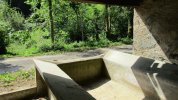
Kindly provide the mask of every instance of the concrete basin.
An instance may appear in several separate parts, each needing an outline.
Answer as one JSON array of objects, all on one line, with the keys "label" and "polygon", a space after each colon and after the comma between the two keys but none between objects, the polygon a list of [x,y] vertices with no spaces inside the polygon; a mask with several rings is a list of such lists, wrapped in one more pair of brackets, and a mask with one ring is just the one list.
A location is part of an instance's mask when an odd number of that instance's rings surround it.
[{"label": "concrete basin", "polygon": [[[63,61],[59,60],[46,62],[37,60],[35,61],[37,69],[47,85],[48,89],[48,94],[51,99],[59,99],[64,98],[61,100],[96,100],[94,99],[101,100],[177,100],[178,98],[177,93],[178,95],[178,66],[155,60],[133,55],[128,54],[115,51],[111,51],[101,56],[87,58],[83,59],[78,59],[70,61]],[[39,84],[37,87],[41,85]]]},{"label": "concrete basin", "polygon": [[22,90],[0,95],[0,100],[27,100],[31,98],[49,97],[49,100],[178,100],[178,66],[174,64],[171,64],[151,59],[133,55],[120,52],[116,51],[109,51],[108,53],[99,56],[79,59],[69,60],[62,60],[58,59],[54,61],[50,61],[34,60],[36,67],[36,80],[37,86],[27,89]]},{"label": "concrete basin", "polygon": [[[133,85],[135,84],[128,83],[130,82],[126,80],[130,77],[132,81],[137,81],[134,79],[131,78],[133,78],[128,70],[125,70],[113,65],[114,64],[112,61],[112,64],[108,63],[107,59],[103,60],[102,58],[90,58],[88,59],[75,61],[75,62],[58,63],[59,68],[63,71],[74,81],[78,84],[96,99],[99,100],[134,100],[140,100],[144,98],[144,96],[140,88],[136,86]],[[123,77],[128,77],[125,79],[121,77]],[[106,65],[107,63],[107,67]]]}]

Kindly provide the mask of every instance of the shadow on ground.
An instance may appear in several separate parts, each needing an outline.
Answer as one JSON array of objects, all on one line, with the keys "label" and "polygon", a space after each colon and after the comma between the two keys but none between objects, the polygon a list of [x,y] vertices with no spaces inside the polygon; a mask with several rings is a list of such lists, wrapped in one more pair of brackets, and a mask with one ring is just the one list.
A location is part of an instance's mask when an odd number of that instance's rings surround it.
[{"label": "shadow on ground", "polygon": [[15,66],[10,64],[0,63],[0,67],[1,65],[0,70],[0,74],[7,72],[12,72],[16,71],[20,69],[20,67],[23,67],[21,66],[15,65]]},{"label": "shadow on ground", "polygon": [[46,82],[50,88],[53,92],[57,99],[61,99],[62,98],[64,100],[97,100],[93,97],[83,89],[76,83],[73,80],[58,76],[47,73],[43,73],[44,79],[45,77]]},{"label": "shadow on ground", "polygon": [[132,67],[132,70],[145,96],[144,100],[163,100],[161,99],[168,100],[178,100],[178,95],[177,97],[178,91],[178,66],[177,66],[173,64],[157,62],[154,60],[146,58],[140,57],[135,63]]}]

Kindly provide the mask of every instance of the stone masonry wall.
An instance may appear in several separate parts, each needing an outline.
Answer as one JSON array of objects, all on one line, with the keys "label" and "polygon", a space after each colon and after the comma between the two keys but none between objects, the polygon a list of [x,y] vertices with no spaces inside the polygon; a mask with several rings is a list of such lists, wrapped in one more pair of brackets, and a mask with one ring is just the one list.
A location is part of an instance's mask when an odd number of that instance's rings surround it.
[{"label": "stone masonry wall", "polygon": [[178,64],[178,0],[144,0],[144,1],[140,6],[136,7],[135,6],[134,21],[134,52],[136,55],[140,55],[146,57],[174,63]]}]

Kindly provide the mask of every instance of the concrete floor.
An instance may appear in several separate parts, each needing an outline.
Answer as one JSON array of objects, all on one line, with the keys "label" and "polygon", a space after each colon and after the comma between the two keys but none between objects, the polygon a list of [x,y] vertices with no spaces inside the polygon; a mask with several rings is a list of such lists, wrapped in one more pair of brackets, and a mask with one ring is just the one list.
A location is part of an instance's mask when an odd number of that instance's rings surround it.
[{"label": "concrete floor", "polygon": [[144,97],[144,95],[141,90],[135,87],[129,86],[127,84],[123,83],[118,83],[111,80],[102,80],[88,87],[83,87],[88,90],[86,91],[93,96],[96,100],[142,100]]}]

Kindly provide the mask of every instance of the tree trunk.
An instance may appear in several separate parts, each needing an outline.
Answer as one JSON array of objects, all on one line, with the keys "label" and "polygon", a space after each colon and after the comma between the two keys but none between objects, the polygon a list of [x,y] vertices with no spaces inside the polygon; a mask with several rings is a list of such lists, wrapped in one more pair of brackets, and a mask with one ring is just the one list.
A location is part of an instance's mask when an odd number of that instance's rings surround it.
[{"label": "tree trunk", "polygon": [[8,38],[6,37],[8,34],[6,31],[2,30],[0,30],[0,54],[6,54],[7,53],[7,49],[6,48],[7,44],[8,44],[6,40]]},{"label": "tree trunk", "polygon": [[134,14],[133,9],[131,6],[129,9],[128,7],[129,13],[128,17],[129,15],[128,19],[128,36],[129,38],[133,38],[133,12]]},{"label": "tree trunk", "polygon": [[[81,34],[76,36],[80,36],[78,37],[79,39],[77,40],[82,40],[83,42],[84,38],[83,27],[83,19],[80,13],[79,8],[75,8],[77,9],[74,9],[77,17],[77,34]],[[81,16],[81,17],[80,18],[80,16]],[[82,27],[81,28],[81,26],[82,26]]]},{"label": "tree trunk", "polygon": [[0,54],[6,54],[7,52],[6,47],[4,46],[0,46]]},{"label": "tree trunk", "polygon": [[12,0],[7,0],[8,4],[8,5],[12,6]]},{"label": "tree trunk", "polygon": [[97,17],[94,23],[95,23],[95,33],[96,31],[95,35],[95,39],[98,40],[99,40],[99,28],[97,22],[98,18],[97,20]]},{"label": "tree trunk", "polygon": [[100,40],[99,37],[99,33],[97,33],[96,32],[95,37],[97,41]]},{"label": "tree trunk", "polygon": [[54,46],[54,25],[52,11],[52,0],[48,0],[49,12],[50,23],[50,27],[51,41]]},{"label": "tree trunk", "polygon": [[111,31],[111,24],[110,11],[110,7],[111,6],[107,5],[105,7],[105,16],[106,30],[106,38],[110,39]]},{"label": "tree trunk", "polygon": [[84,25],[83,18],[83,14],[80,14],[81,18],[81,31],[82,37],[82,41],[84,41]]},{"label": "tree trunk", "polygon": [[81,40],[79,35],[78,35],[80,32],[80,27],[79,23],[80,25],[79,18],[79,13],[77,9],[75,12],[76,13],[77,21],[77,41]]}]

